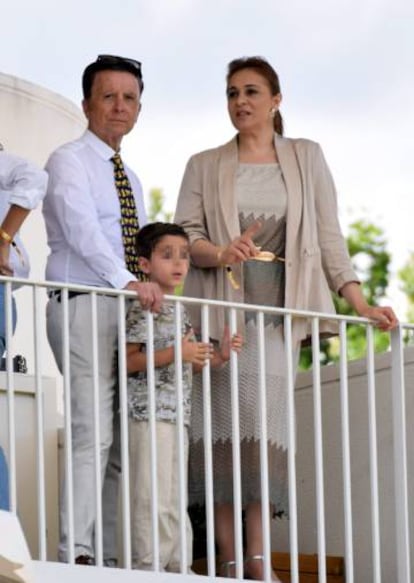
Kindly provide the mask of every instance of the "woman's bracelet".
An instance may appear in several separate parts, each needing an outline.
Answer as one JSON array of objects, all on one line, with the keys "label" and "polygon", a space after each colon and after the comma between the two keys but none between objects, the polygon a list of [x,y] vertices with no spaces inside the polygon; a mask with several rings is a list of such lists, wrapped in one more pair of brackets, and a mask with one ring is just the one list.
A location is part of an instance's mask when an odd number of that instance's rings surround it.
[{"label": "woman's bracelet", "polygon": [[0,238],[1,238],[9,244],[14,247],[15,250],[19,258],[22,265],[24,266],[25,264],[22,252],[21,251],[11,236],[4,229],[0,227]]},{"label": "woman's bracelet", "polygon": [[5,230],[0,227],[0,237],[5,241],[10,244],[14,243],[13,242],[13,239]]},{"label": "woman's bracelet", "polygon": [[224,265],[222,261],[222,256],[225,248],[220,246],[218,248],[217,246],[216,258],[217,264],[219,267],[223,267]]}]

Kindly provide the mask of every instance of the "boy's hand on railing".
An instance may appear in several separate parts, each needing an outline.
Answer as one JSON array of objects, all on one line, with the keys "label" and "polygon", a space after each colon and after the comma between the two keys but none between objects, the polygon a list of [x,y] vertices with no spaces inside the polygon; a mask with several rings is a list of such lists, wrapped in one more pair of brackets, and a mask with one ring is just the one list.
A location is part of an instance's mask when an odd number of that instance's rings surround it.
[{"label": "boy's hand on railing", "polygon": [[220,358],[225,362],[230,359],[231,350],[233,350],[240,354],[243,343],[243,338],[239,333],[235,333],[231,338],[229,327],[226,325],[224,328],[222,339],[220,345]]},{"label": "boy's hand on railing", "polygon": [[183,338],[182,343],[182,360],[186,362],[190,362],[195,365],[204,366],[208,360],[212,358],[213,353],[213,349],[212,345],[208,343],[198,342],[194,341],[194,333],[191,329]]}]

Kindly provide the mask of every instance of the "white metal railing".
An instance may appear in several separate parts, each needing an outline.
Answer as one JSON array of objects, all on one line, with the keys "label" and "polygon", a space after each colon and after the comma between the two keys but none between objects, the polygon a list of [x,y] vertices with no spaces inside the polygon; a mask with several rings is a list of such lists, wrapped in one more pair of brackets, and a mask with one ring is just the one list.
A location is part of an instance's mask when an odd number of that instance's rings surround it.
[{"label": "white metal railing", "polygon": [[[284,318],[288,399],[288,456],[291,582],[299,583],[298,505],[297,491],[294,347],[292,343],[292,324],[296,318],[309,318],[312,324],[313,384],[314,462],[316,489],[316,525],[320,583],[327,582],[326,563],[327,547],[325,502],[327,497],[324,461],[324,445],[329,437],[323,435],[321,376],[319,340],[319,322],[325,319],[338,320],[340,332],[340,384],[344,526],[344,548],[347,583],[359,582],[355,575],[353,527],[353,505],[350,444],[351,439],[346,328],[349,323],[356,323],[366,327],[367,339],[366,367],[368,407],[370,492],[370,507],[372,542],[372,583],[385,583],[381,570],[381,548],[376,390],[373,325],[366,319],[283,309],[167,296],[167,300],[176,303],[175,318],[176,329],[175,352],[176,370],[182,370],[180,304],[200,304],[202,315],[202,340],[209,341],[209,310],[221,305],[228,309],[231,333],[236,332],[236,313],[247,309],[257,313],[257,336],[259,351],[258,374],[259,378],[258,395],[262,420],[266,418],[266,399],[264,314],[281,314]],[[94,425],[96,518],[95,525],[95,556],[98,567],[103,564],[102,477],[100,454],[98,343],[98,322],[97,297],[101,294],[117,296],[122,483],[122,563],[127,570],[131,568],[130,494],[129,489],[127,390],[125,338],[125,299],[134,297],[134,293],[86,286],[20,280],[33,290],[33,337],[35,349],[34,364],[36,435],[31,436],[36,445],[37,521],[38,560],[47,561],[47,521],[45,501],[45,476],[48,471],[44,459],[42,371],[41,347],[45,344],[41,334],[45,288],[62,290],[64,414],[64,439],[66,445],[71,443],[69,298],[68,290],[90,293],[93,333],[93,379],[94,409],[91,421]],[[396,535],[394,580],[398,583],[411,583],[410,533],[410,507],[408,501],[408,469],[406,421],[407,417],[404,367],[403,332],[414,330],[414,325],[404,324],[391,333],[391,382],[388,390],[392,393]],[[11,510],[18,513],[16,457],[16,380],[12,367],[11,283],[5,278],[0,278],[6,284],[6,341],[7,345],[6,404],[7,442],[0,444],[6,452],[9,466],[9,481]],[[211,383],[210,366],[205,366],[202,372],[204,415],[207,547],[206,552],[209,577],[215,578],[216,572],[211,422]],[[236,576],[243,578],[243,546],[241,509],[240,446],[238,396],[238,356],[233,352],[230,361],[231,373],[232,417]],[[147,313],[148,351],[149,416],[151,443],[152,511],[152,537],[154,552],[154,571],[160,570],[157,493],[155,402],[154,379],[153,316]],[[185,574],[187,562],[186,549],[185,509],[186,491],[182,394],[182,380],[179,374],[177,380],[178,409],[177,432],[179,463],[181,572]],[[261,423],[261,490],[266,582],[271,580],[271,535],[266,511],[269,502],[266,423]],[[70,479],[65,502],[69,519],[68,526],[69,562],[74,562],[74,501],[72,484]],[[66,475],[72,476],[73,461],[71,447],[65,447],[64,467]]]}]

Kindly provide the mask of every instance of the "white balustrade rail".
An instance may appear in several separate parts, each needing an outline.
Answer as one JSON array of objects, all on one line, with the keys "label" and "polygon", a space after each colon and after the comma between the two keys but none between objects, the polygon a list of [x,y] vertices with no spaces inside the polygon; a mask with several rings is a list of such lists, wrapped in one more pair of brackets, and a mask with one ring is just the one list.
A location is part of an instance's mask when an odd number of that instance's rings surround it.
[{"label": "white balustrade rail", "polygon": [[[262,420],[266,419],[266,399],[264,314],[282,314],[284,321],[288,399],[288,428],[289,444],[288,457],[291,577],[293,583],[299,583],[295,395],[295,369],[292,340],[292,322],[297,318],[309,318],[312,329],[313,382],[313,404],[316,498],[306,503],[316,504],[317,551],[319,564],[319,583],[326,583],[326,518],[325,509],[327,476],[324,467],[324,448],[328,436],[323,434],[319,326],[321,319],[337,320],[339,325],[340,351],[340,384],[343,490],[345,558],[347,583],[358,583],[354,573],[353,506],[351,468],[347,346],[346,331],[348,324],[354,323],[366,327],[367,343],[366,364],[368,405],[370,496],[373,583],[389,583],[381,578],[381,549],[376,396],[373,325],[365,319],[248,305],[248,310],[257,314],[257,338],[259,350],[257,394]],[[41,349],[45,342],[41,330],[45,315],[41,300],[47,290],[62,289],[64,424],[64,472],[71,476],[73,465],[71,442],[69,299],[68,290],[90,293],[93,334],[93,380],[94,410],[90,420],[94,427],[96,520],[95,525],[95,556],[98,567],[103,565],[102,473],[100,451],[98,350],[99,350],[97,297],[101,294],[117,297],[119,343],[118,347],[122,484],[122,566],[131,569],[131,535],[130,520],[131,504],[129,486],[127,390],[125,336],[126,302],[134,293],[84,286],[21,280],[22,284],[33,287],[33,337],[35,356],[33,366],[36,389],[36,435],[32,435],[36,446],[37,476],[32,477],[37,489],[38,559],[47,562],[47,521],[45,499],[45,475],[48,471],[44,460]],[[408,500],[406,418],[403,332],[414,330],[414,326],[406,324],[391,333],[391,354],[393,421],[395,506],[396,523],[395,583],[409,583],[411,579],[410,536],[410,508]],[[13,343],[11,313],[11,282],[6,278],[0,278],[6,285],[7,370],[6,377],[7,443],[1,443],[8,461],[11,511],[18,512],[16,457],[16,380],[12,368]],[[211,417],[211,378],[209,365],[202,370],[204,420],[207,563],[209,577],[216,578],[216,572]],[[243,578],[243,551],[240,466],[241,462],[238,399],[238,355],[233,352],[230,359],[231,379],[232,417],[236,577]],[[153,316],[148,312],[148,373],[151,449],[152,504],[152,539],[154,551],[154,571],[160,570],[156,462],[157,458],[154,379]],[[167,300],[176,303],[175,318],[176,327],[175,358],[176,371],[182,369],[180,304],[199,304],[202,315],[202,340],[209,341],[209,311],[223,304],[228,312],[231,333],[236,332],[236,312],[246,310],[246,305],[168,296]],[[186,480],[182,394],[182,377],[177,374],[178,409],[177,414],[177,439],[179,455],[180,527],[181,572],[186,574],[187,552],[185,520]],[[261,423],[261,490],[266,581],[271,581],[271,533],[266,510],[269,506],[267,435],[266,423]],[[69,479],[65,503],[68,514],[68,530],[69,562],[74,562],[74,500],[72,483]]]}]

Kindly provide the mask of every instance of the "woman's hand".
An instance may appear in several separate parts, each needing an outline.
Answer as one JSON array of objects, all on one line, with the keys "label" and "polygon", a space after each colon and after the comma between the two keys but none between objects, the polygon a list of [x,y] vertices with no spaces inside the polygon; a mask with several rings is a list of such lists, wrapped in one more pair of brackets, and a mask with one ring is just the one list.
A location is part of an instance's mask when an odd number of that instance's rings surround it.
[{"label": "woman's hand", "polygon": [[9,276],[13,276],[13,271],[9,263],[10,247],[9,243],[0,239],[0,275]]},{"label": "woman's hand", "polygon": [[233,350],[240,354],[243,343],[243,339],[240,334],[236,333],[231,337],[230,334],[229,327],[225,325],[224,329],[223,334],[220,345],[220,352],[219,356],[223,362],[227,362],[230,358],[231,350]]},{"label": "woman's hand", "polygon": [[367,306],[365,309],[359,312],[359,316],[373,320],[378,328],[383,331],[389,331],[395,328],[398,324],[398,320],[392,308],[390,307],[371,306]]},{"label": "woman's hand", "polygon": [[262,226],[261,221],[257,220],[244,231],[240,236],[235,238],[229,245],[221,249],[219,256],[219,263],[222,265],[230,265],[236,263],[240,263],[249,259],[257,255],[260,252],[251,238],[259,231]]},{"label": "woman's hand", "polygon": [[361,286],[356,282],[348,282],[342,287],[340,291],[342,295],[359,316],[367,318],[375,321],[376,325],[380,330],[387,331],[391,330],[398,325],[398,320],[392,308],[390,307],[370,306],[365,299],[361,290]]}]

